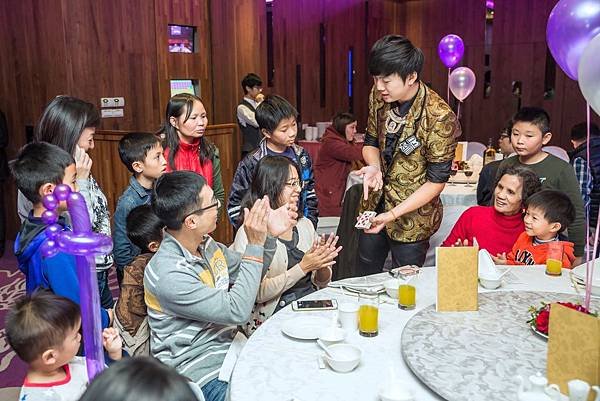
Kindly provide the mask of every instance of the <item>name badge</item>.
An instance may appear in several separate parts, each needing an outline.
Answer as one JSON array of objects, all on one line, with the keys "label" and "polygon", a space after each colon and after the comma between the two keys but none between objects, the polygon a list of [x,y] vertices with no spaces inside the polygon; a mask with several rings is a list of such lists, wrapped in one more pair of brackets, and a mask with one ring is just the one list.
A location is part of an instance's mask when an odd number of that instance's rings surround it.
[{"label": "name badge", "polygon": [[408,156],[421,146],[421,142],[417,139],[415,135],[412,135],[400,143],[399,148],[402,153]]}]

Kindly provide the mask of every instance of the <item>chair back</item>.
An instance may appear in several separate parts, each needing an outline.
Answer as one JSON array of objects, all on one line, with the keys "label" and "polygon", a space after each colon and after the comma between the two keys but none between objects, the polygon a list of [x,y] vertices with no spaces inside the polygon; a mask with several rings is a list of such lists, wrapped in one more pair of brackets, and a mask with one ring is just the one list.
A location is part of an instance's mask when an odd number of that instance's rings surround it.
[{"label": "chair back", "polygon": [[466,157],[468,161],[472,156],[476,154],[482,157],[483,159],[483,155],[486,149],[485,145],[479,142],[468,142],[467,145],[467,153]]},{"label": "chair back", "polygon": [[560,147],[556,146],[546,146],[542,148],[542,151],[544,151],[557,157],[567,162],[569,162],[569,158],[568,154],[565,150]]}]

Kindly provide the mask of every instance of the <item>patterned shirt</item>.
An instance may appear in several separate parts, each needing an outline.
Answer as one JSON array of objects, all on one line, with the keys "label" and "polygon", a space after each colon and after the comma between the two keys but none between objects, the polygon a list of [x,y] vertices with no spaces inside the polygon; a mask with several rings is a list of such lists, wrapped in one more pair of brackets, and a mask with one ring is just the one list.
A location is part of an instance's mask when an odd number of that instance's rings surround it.
[{"label": "patterned shirt", "polygon": [[585,160],[580,157],[578,157],[573,160],[573,165],[575,172],[576,177],[579,183],[585,210],[587,215],[589,213],[590,199],[590,195],[592,191],[593,185],[593,179],[590,171]]},{"label": "patterned shirt", "polygon": [[[447,170],[446,181],[454,157],[456,145],[455,139],[460,133],[459,123],[455,115],[448,105],[433,91],[419,81],[419,89],[407,115],[403,116],[393,109],[391,104],[383,102],[374,86],[369,97],[369,113],[365,143],[374,139],[379,142],[378,149],[385,149],[387,134],[391,132],[400,132],[390,162],[385,159],[380,151],[384,184],[383,191],[371,192],[368,200],[361,205],[362,210],[376,210],[387,211],[404,201],[426,182],[445,182],[444,177],[439,168],[431,168],[431,166],[441,166]],[[386,232],[391,239],[402,242],[413,242],[427,239],[436,232],[440,225],[442,217],[442,204],[437,196],[432,201],[413,211],[402,216],[386,225]]]}]

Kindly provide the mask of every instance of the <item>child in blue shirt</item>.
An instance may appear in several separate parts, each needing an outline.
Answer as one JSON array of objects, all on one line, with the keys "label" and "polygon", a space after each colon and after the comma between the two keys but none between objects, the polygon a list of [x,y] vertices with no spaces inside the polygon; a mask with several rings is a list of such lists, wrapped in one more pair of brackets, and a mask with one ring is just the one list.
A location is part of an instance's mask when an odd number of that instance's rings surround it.
[{"label": "child in blue shirt", "polygon": [[[29,294],[39,288],[45,288],[58,295],[64,296],[79,305],[79,284],[76,269],[76,261],[73,255],[60,252],[53,256],[47,258],[43,257],[40,248],[47,238],[45,231],[48,226],[41,217],[45,209],[42,203],[42,198],[47,195],[52,194],[56,186],[62,183],[70,186],[72,190],[77,191],[77,176],[74,158],[68,153],[57,146],[43,142],[27,144],[20,152],[13,167],[13,173],[18,188],[28,200],[32,202],[33,208],[24,222],[15,240],[14,251],[17,257],[20,270],[26,275],[26,292]],[[112,318],[112,309],[101,308],[102,327],[107,328]],[[70,230],[62,216],[57,222],[65,230]],[[60,202],[57,212],[66,212],[66,202]]]},{"label": "child in blue shirt", "polygon": [[152,191],[155,180],[163,174],[167,165],[160,139],[151,133],[128,133],[119,142],[119,154],[122,162],[132,174],[128,186],[118,200],[113,220],[113,252],[119,284],[121,284],[123,276],[123,269],[132,262],[135,257],[140,254],[140,249],[129,240],[126,230],[126,219],[131,210],[138,206],[150,203]]}]

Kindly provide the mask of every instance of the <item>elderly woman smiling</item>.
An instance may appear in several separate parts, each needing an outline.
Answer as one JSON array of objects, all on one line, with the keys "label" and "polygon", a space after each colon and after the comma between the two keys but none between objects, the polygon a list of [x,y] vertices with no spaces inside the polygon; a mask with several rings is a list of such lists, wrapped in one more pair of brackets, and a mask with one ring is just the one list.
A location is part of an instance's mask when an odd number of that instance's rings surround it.
[{"label": "elderly woman smiling", "polygon": [[466,210],[458,220],[449,235],[441,246],[470,246],[476,240],[480,248],[488,250],[494,256],[510,251],[518,236],[524,231],[523,212],[524,204],[528,197],[540,190],[541,186],[539,179],[533,171],[523,167],[512,167],[505,170],[495,186],[493,206],[474,206]]}]

